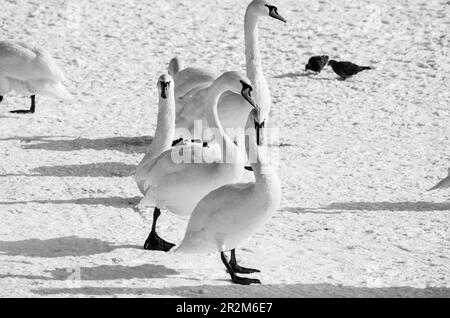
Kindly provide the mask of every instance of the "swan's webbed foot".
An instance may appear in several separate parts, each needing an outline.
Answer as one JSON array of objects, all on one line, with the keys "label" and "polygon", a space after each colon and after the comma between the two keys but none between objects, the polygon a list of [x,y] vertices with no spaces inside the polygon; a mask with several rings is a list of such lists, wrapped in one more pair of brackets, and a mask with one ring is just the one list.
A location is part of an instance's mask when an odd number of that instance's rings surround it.
[{"label": "swan's webbed foot", "polygon": [[35,112],[31,110],[31,109],[29,110],[16,110],[10,111],[10,113],[23,114],[32,114]]},{"label": "swan's webbed foot", "polygon": [[161,213],[159,208],[155,207],[154,213],[153,216],[153,220],[152,229],[144,245],[144,249],[147,250],[157,250],[166,252],[168,251],[175,246],[175,244],[168,242],[161,238],[160,238],[156,232],[156,227],[157,221]]},{"label": "swan's webbed foot", "polygon": [[16,110],[10,111],[10,113],[23,114],[33,114],[35,111],[35,95],[31,95],[33,96],[30,96],[31,100],[31,106],[29,110]]},{"label": "swan's webbed foot", "polygon": [[230,265],[235,273],[245,274],[258,273],[261,271],[257,269],[256,269],[241,267],[240,265],[236,264],[234,264],[230,262]]},{"label": "swan's webbed foot", "polygon": [[238,276],[228,261],[228,260],[224,252],[221,252],[221,258],[223,263],[227,269],[227,271],[230,275],[232,282],[236,284],[243,285],[257,284],[261,284],[261,281],[257,279],[246,278]]},{"label": "swan's webbed foot", "polygon": [[242,277],[236,275],[232,275],[234,276],[231,276],[232,282],[237,284],[244,285],[257,284],[261,284],[261,281],[257,279],[248,278]]},{"label": "swan's webbed foot", "polygon": [[244,169],[248,171],[253,171],[253,168],[250,166],[244,166]]},{"label": "swan's webbed foot", "polygon": [[235,250],[234,248],[231,252],[231,259],[229,263],[229,264],[234,272],[236,273],[245,274],[258,273],[261,271],[257,269],[256,269],[241,267],[241,266],[237,264],[236,253],[235,255]]},{"label": "swan's webbed foot", "polygon": [[0,96],[0,104],[2,102],[3,98],[3,96]]},{"label": "swan's webbed foot", "polygon": [[167,252],[168,251],[175,246],[175,244],[168,242],[161,238],[160,238],[156,232],[152,231],[145,242],[144,247],[145,250],[155,250]]}]

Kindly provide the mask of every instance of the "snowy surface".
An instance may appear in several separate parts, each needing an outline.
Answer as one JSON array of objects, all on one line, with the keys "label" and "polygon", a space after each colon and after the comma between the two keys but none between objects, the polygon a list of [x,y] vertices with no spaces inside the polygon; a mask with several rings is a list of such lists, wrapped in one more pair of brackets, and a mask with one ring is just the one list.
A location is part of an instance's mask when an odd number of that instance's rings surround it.
[{"label": "snowy surface", "polygon": [[[220,70],[244,70],[243,16],[247,1],[228,0],[142,1],[95,0],[75,1],[4,0],[0,14],[0,38],[30,42],[50,50],[69,79],[67,84],[76,101],[65,103],[37,96],[37,113],[31,116],[11,115],[7,111],[30,106],[28,97],[8,95],[0,105],[0,297],[170,296],[213,297],[404,296],[450,296],[450,191],[425,192],[447,174],[450,163],[449,51],[450,3],[444,0],[402,1],[276,0],[280,13],[288,19],[287,25],[270,18],[261,20],[260,33],[264,70],[274,99],[269,127],[280,129],[280,142],[270,146],[279,152],[283,197],[281,206],[267,225],[237,252],[242,265],[259,268],[263,272],[252,276],[260,278],[264,285],[244,287],[231,284],[218,255],[178,255],[144,251],[142,246],[150,228],[151,210],[144,221],[132,208],[141,198],[132,176],[155,130],[157,106],[156,83],[159,72],[164,71],[171,57],[178,54],[189,65],[205,66]],[[339,81],[329,68],[317,76],[305,76],[303,69],[308,57],[324,53],[333,58],[376,67],[347,81]],[[163,212],[158,231],[171,242],[180,242],[188,220]]]}]

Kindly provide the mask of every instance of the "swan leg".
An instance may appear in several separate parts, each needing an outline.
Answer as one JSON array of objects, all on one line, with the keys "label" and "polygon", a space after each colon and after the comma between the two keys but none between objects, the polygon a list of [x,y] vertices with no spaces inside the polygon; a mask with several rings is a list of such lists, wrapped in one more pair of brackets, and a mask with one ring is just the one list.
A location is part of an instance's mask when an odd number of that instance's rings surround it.
[{"label": "swan leg", "polygon": [[241,277],[237,275],[236,274],[231,266],[228,261],[227,257],[224,252],[221,252],[221,259],[231,277],[231,279],[234,283],[242,285],[259,284],[261,284],[260,280],[256,279],[247,278]]},{"label": "swan leg", "polygon": [[241,266],[237,264],[235,248],[232,250],[231,251],[231,258],[229,264],[235,273],[246,274],[256,273],[261,272],[259,271],[261,270],[242,267]]},{"label": "swan leg", "polygon": [[160,208],[155,207],[154,213],[153,216],[153,220],[152,229],[144,245],[144,249],[147,250],[156,250],[168,252],[173,246],[174,248],[175,244],[170,243],[159,237],[156,231],[156,224],[159,217],[161,213],[159,209]]},{"label": "swan leg", "polygon": [[29,110],[16,110],[10,111],[10,113],[25,114],[29,113],[33,114],[35,111],[35,95],[32,95],[30,96],[31,100],[31,106]]}]

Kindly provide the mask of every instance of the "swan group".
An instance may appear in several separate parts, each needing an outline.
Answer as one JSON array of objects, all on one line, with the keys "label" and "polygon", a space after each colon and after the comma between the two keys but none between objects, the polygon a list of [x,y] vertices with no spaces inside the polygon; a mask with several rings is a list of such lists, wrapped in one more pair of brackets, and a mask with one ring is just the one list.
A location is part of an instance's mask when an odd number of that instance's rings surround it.
[{"label": "swan group", "polygon": [[[210,253],[217,252],[233,283],[245,285],[262,283],[257,279],[245,277],[239,275],[257,273],[258,269],[242,267],[237,263],[236,250],[261,228],[279,207],[282,195],[280,179],[269,161],[264,133],[269,119],[272,103],[269,85],[263,73],[263,61],[260,49],[258,24],[261,18],[268,18],[286,23],[286,19],[279,13],[277,7],[265,0],[252,0],[247,7],[244,15],[245,75],[233,70],[220,72],[206,68],[190,66],[186,67],[182,57],[171,57],[166,72],[159,77],[156,83],[158,94],[158,111],[157,124],[154,136],[136,170],[134,177],[137,187],[142,195],[138,209],[153,208],[152,226],[144,244],[144,250],[174,252],[174,258],[179,253]],[[42,94],[56,99],[69,100],[73,98],[64,83],[66,78],[49,51],[20,42],[0,41],[0,102],[12,91],[29,96],[31,100],[30,109],[10,111],[19,114],[35,113],[36,109],[36,95]],[[162,210],[189,218],[183,238],[177,247],[160,236],[157,227]],[[252,167],[254,182],[243,182],[244,168],[248,161]],[[449,175],[430,190],[450,188],[450,168]],[[307,68],[320,71],[327,63],[329,57],[321,56],[324,61],[316,67],[308,67],[314,64],[311,60]],[[246,138],[238,139],[243,132]]]},{"label": "swan group", "polygon": [[[154,207],[152,228],[143,248],[149,250],[169,251],[175,244],[166,241],[157,234],[157,221],[163,209],[178,215],[191,216],[185,236],[175,253],[208,253],[217,250],[234,283],[241,284],[261,283],[257,280],[236,275],[253,273],[259,270],[242,267],[237,264],[236,249],[260,227],[280,205],[281,191],[280,182],[276,173],[267,162],[264,152],[262,132],[270,111],[271,100],[268,86],[263,74],[258,42],[258,19],[262,16],[269,16],[287,22],[279,14],[277,8],[262,0],[253,0],[247,8],[244,21],[245,39],[245,50],[248,78],[232,71],[219,74],[211,70],[192,67],[184,68],[182,60],[176,57],[169,62],[168,73],[160,76],[157,83],[159,99],[157,127],[154,138],[136,171],[135,180],[144,197],[139,204],[139,208]],[[237,134],[231,129],[254,130],[246,140],[245,151],[256,153],[256,160],[251,163],[256,182],[241,183],[246,158],[236,143]],[[200,135],[196,135],[195,127],[201,123]],[[231,260],[224,254],[231,250]],[[192,141],[198,139],[207,143]],[[182,140],[178,144],[173,140]]]},{"label": "swan group", "polygon": [[209,106],[207,115],[212,127],[216,129],[215,142],[205,147],[203,143],[187,142],[171,146],[175,129],[175,106],[173,79],[167,74],[160,77],[158,87],[160,91],[158,120],[155,137],[143,159],[137,169],[135,177],[138,186],[144,197],[138,206],[155,206],[154,218],[152,230],[145,244],[145,249],[160,250],[168,250],[172,245],[161,239],[156,233],[156,221],[162,208],[179,215],[190,215],[200,199],[213,190],[223,185],[241,181],[244,168],[244,159],[241,152],[225,133],[217,115],[217,102],[222,94],[227,90],[241,94],[249,105],[256,106],[251,96],[252,87],[248,79],[236,72],[231,71],[223,74],[216,79],[205,91],[205,101]]},{"label": "swan group", "polygon": [[[267,82],[263,74],[262,59],[259,46],[258,23],[259,19],[263,17],[269,17],[286,23],[286,19],[280,15],[276,6],[270,4],[264,0],[254,0],[247,7],[244,18],[245,51],[246,65],[246,73],[252,84],[253,88],[253,96],[260,109],[258,113],[258,122],[265,123],[268,119],[271,106],[271,97]],[[218,75],[215,71],[207,69],[193,67],[182,69],[183,64],[180,58],[176,57],[170,61],[169,70],[173,74],[175,82],[175,94],[177,98],[177,127],[186,129],[193,135],[194,122],[201,117],[205,118],[204,105],[196,101],[202,89],[215,79]],[[231,131],[237,131],[244,128],[247,117],[251,109],[247,107],[244,99],[238,94],[232,92],[228,92],[222,96],[219,102],[219,118],[224,128],[231,128]],[[232,139],[236,138],[234,134],[229,134]],[[172,70],[180,70],[177,72]]]}]

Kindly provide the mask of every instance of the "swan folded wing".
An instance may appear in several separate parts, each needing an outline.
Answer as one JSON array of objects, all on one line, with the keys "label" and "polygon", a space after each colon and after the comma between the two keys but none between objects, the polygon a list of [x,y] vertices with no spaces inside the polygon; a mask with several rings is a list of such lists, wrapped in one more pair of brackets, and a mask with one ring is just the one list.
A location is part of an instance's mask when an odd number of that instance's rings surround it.
[{"label": "swan folded wing", "polygon": [[220,75],[214,71],[198,68],[190,67],[186,68],[175,74],[174,78],[175,86],[175,93],[176,97],[180,97],[185,95],[193,89],[195,88],[208,86]]},{"label": "swan folded wing", "polygon": [[236,243],[236,229],[234,225],[238,225],[241,219],[236,213],[230,213],[227,211],[234,210],[237,204],[243,210],[239,213],[245,213],[246,207],[241,205],[243,192],[250,191],[254,183],[247,183],[249,184],[228,185],[211,192],[197,204],[193,212],[188,225],[185,236],[177,251],[187,253],[207,253],[216,251],[220,251],[224,246],[227,249],[232,249]]},{"label": "swan folded wing", "polygon": [[56,81],[64,81],[65,77],[63,73],[49,53],[42,49],[34,48],[23,43],[5,42],[0,42],[0,72],[9,77],[20,80],[33,80],[46,79]]},{"label": "swan folded wing", "polygon": [[251,182],[249,183],[243,183],[227,185],[221,187],[211,192],[199,202],[193,212],[187,228],[187,232],[199,232],[203,230],[205,223],[218,225],[219,227],[222,223],[227,228],[226,222],[239,222],[234,213],[228,213],[227,211],[233,210],[235,205],[241,205],[241,201],[253,187],[255,183]]}]

